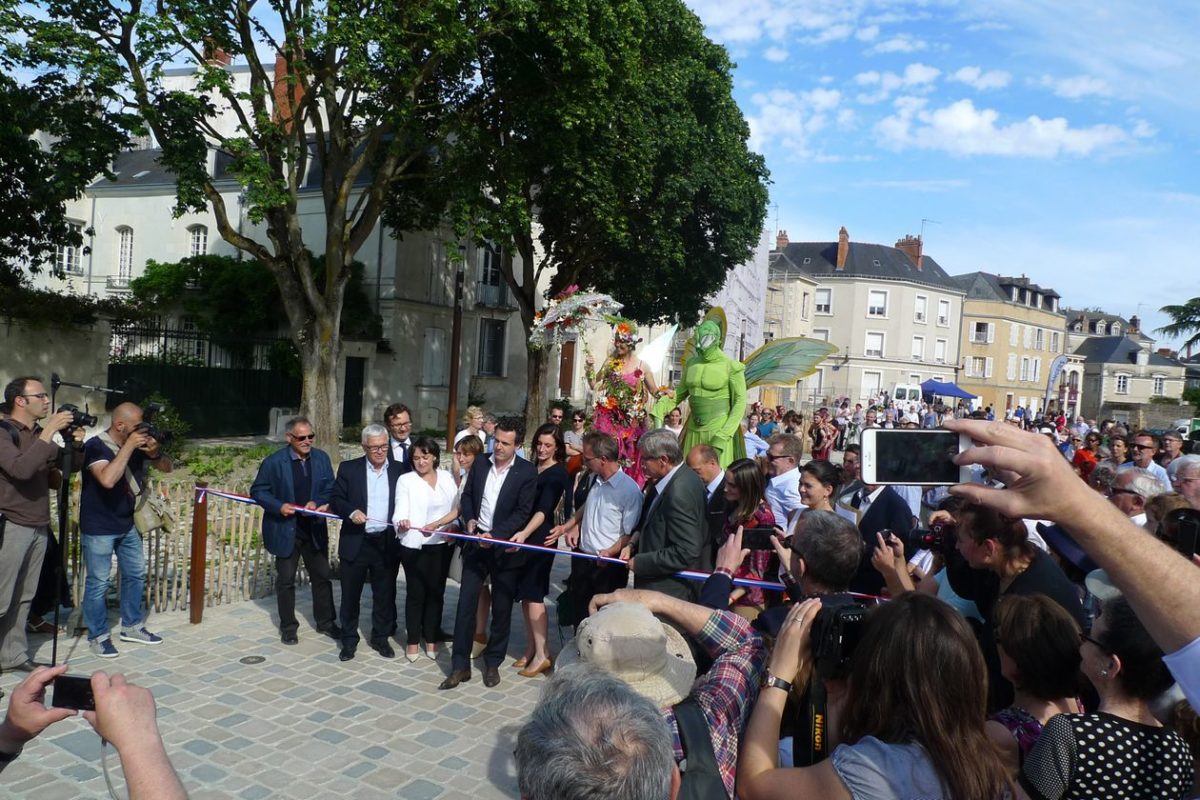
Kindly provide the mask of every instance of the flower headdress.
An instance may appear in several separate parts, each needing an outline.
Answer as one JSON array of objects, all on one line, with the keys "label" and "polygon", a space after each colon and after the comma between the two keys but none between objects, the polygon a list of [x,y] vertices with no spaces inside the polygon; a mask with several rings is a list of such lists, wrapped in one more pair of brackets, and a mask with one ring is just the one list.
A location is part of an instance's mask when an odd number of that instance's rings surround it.
[{"label": "flower headdress", "polygon": [[637,326],[634,321],[615,315],[606,315],[604,319],[614,326],[614,331],[613,338],[615,343],[625,344],[631,347],[641,343],[642,339],[637,336]]}]

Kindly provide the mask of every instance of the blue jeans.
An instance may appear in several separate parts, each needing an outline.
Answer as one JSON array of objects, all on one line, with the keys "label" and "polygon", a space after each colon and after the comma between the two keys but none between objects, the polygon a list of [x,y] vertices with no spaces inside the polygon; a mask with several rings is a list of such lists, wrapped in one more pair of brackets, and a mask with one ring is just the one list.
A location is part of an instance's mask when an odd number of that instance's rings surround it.
[{"label": "blue jeans", "polygon": [[83,619],[89,631],[89,641],[106,636],[109,632],[106,596],[110,581],[112,554],[116,552],[121,579],[120,588],[120,606],[122,627],[135,628],[143,623],[142,602],[146,573],[145,559],[141,538],[135,527],[128,532],[124,534],[82,534],[81,539],[82,557],[86,567],[86,577],[83,602]]}]

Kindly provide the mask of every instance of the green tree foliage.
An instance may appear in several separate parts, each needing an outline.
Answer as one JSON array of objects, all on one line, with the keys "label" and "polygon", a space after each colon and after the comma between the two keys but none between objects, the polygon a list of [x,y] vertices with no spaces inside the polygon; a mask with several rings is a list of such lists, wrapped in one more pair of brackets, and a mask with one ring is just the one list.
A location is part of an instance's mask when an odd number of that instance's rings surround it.
[{"label": "green tree foliage", "polygon": [[37,42],[24,43],[20,6],[10,0],[0,0],[0,176],[0,210],[0,285],[11,288],[20,282],[19,265],[35,271],[54,266],[56,248],[66,245],[78,247],[84,243],[81,232],[69,226],[64,203],[79,197],[90,182],[106,171],[114,155],[126,144],[129,131],[137,127],[136,117],[107,102],[109,82],[115,78],[111,65],[83,65],[70,44],[74,37],[68,28]]},{"label": "green tree foliage", "polygon": [[[95,3],[88,0],[48,0],[10,25],[30,43],[26,63],[50,74],[80,74],[99,102],[132,106],[162,147],[160,162],[177,177],[177,212],[212,209],[221,238],[262,264],[276,281],[303,369],[302,410],[314,421],[319,442],[332,447],[339,427],[341,398],[336,381],[345,300],[355,255],[375,230],[387,195],[396,195],[394,226],[401,231],[424,225],[441,209],[424,201],[432,155],[443,138],[446,121],[461,106],[474,75],[470,57],[477,38],[492,25],[489,3],[477,0],[350,0],[314,4],[304,0],[282,0],[268,4],[205,0],[174,0],[149,5],[141,0]],[[210,147],[228,155],[231,173],[245,189],[246,216],[262,235],[240,230],[238,208],[229,208],[207,167]],[[183,65],[196,67],[196,81],[187,88],[167,80],[166,70]],[[249,70],[247,89],[225,65],[227,57]],[[311,252],[323,252],[329,268],[314,270]],[[225,127],[216,125],[216,109],[228,108]],[[321,224],[300,224],[307,208]]]},{"label": "green tree foliage", "polygon": [[[728,269],[750,257],[765,217],[767,172],[762,158],[747,149],[748,126],[732,98],[731,65],[724,49],[705,38],[699,19],[678,0],[550,0],[536,3],[497,2],[505,12],[505,35],[480,39],[479,78],[465,123],[446,158],[453,163],[453,212],[460,230],[503,247],[502,272],[519,307],[526,334],[532,330],[538,287],[548,285],[551,295],[574,283],[611,294],[625,304],[625,314],[646,321],[674,318],[691,323],[704,308],[705,298],[723,285]],[[540,421],[545,353],[531,350],[526,418]]]},{"label": "green tree foliage", "polygon": [[1184,348],[1200,345],[1200,297],[1195,297],[1182,304],[1168,305],[1161,308],[1161,312],[1171,317],[1172,322],[1155,331],[1173,337],[1189,337],[1183,344]]}]

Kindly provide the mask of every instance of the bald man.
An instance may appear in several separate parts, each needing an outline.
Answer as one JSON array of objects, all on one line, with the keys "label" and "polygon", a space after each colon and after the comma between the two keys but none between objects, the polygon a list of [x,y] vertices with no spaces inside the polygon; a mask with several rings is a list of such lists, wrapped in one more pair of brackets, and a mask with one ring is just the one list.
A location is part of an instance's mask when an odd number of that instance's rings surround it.
[{"label": "bald man", "polygon": [[134,403],[123,403],[113,410],[110,428],[86,442],[79,520],[82,556],[87,571],[82,611],[92,652],[99,657],[113,658],[119,655],[110,635],[106,599],[110,578],[112,555],[116,552],[121,579],[120,586],[121,641],[153,646],[162,644],[162,638],[145,628],[142,601],[146,570],[142,539],[134,524],[135,493],[146,485],[146,466],[151,465],[163,472],[173,471],[173,462],[160,448],[159,443],[144,430],[142,409]]}]

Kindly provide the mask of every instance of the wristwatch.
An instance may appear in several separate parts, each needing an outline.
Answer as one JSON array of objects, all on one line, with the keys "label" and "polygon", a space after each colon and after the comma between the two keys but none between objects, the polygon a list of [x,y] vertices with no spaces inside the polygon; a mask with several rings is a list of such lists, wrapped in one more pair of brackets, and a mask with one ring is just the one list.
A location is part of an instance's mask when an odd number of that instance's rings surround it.
[{"label": "wristwatch", "polygon": [[794,684],[773,674],[769,670],[765,672],[762,684],[762,688],[779,688],[786,692],[791,692]]}]

